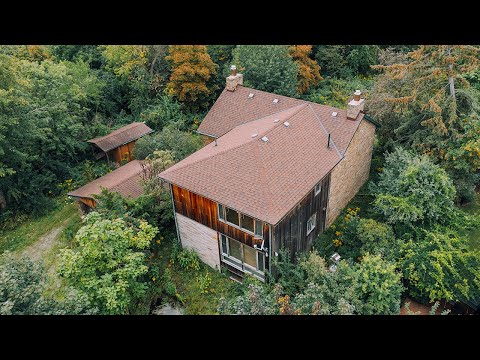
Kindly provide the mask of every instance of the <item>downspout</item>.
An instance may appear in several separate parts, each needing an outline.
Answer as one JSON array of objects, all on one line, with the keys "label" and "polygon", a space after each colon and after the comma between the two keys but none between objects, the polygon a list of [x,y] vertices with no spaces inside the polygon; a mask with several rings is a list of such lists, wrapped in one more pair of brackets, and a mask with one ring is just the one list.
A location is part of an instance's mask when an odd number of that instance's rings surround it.
[{"label": "downspout", "polygon": [[172,184],[169,184],[171,196],[172,206],[174,218],[177,235],[178,242],[180,245],[181,248],[182,246],[178,225],[176,216],[175,205],[173,195]]}]

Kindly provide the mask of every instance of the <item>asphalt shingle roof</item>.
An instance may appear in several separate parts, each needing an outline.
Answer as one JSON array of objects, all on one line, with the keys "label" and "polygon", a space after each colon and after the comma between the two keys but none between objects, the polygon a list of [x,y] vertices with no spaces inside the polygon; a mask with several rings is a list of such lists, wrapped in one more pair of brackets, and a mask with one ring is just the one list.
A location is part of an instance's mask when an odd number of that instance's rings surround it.
[{"label": "asphalt shingle roof", "polygon": [[87,142],[93,143],[105,152],[109,151],[122,145],[128,143],[137,139],[154,131],[142,122],[135,122],[118,129],[105,136],[89,140]]}]

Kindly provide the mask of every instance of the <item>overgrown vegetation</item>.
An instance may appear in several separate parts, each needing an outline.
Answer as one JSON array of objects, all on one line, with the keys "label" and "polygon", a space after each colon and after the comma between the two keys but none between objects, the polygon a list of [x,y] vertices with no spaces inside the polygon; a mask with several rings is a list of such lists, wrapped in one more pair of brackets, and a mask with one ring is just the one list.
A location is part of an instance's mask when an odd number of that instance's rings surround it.
[{"label": "overgrown vegetation", "polygon": [[[463,301],[480,298],[480,210],[477,193],[480,184],[479,49],[475,46],[433,45],[429,46],[321,45],[79,45],[33,46],[0,46],[0,254],[8,250],[18,253],[54,229],[64,226],[61,236],[62,259],[49,254],[45,264],[61,262],[62,296],[53,296],[42,266],[8,256],[2,257],[0,303],[1,313],[149,313],[153,304],[174,303],[184,308],[186,314],[234,313],[241,314],[398,314],[403,293],[423,303],[445,300]],[[314,251],[291,262],[283,251],[275,261],[277,278],[265,285],[248,278],[242,286],[202,263],[193,251],[179,249],[174,239],[175,232],[170,194],[159,184],[158,173],[202,147],[202,139],[194,132],[222,89],[232,63],[244,74],[244,85],[344,109],[353,91],[360,89],[367,100],[366,110],[379,124],[370,180],[330,228],[315,241]],[[103,160],[96,160],[88,140],[135,121],[143,121],[155,131],[137,141],[134,156],[145,161],[143,180],[145,193],[134,201],[105,191],[97,198],[99,207],[81,223],[75,206],[64,194],[115,169]],[[343,257],[333,272],[327,259],[335,251]]]}]

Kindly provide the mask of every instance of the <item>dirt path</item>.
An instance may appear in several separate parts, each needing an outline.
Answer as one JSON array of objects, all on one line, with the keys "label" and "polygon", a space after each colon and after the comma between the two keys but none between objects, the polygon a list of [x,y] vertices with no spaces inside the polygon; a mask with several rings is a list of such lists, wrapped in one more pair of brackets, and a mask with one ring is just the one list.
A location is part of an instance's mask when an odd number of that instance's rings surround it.
[{"label": "dirt path", "polygon": [[28,256],[31,260],[36,261],[43,260],[45,256],[48,252],[55,244],[61,231],[62,231],[66,223],[66,221],[55,229],[39,238],[40,239],[20,252],[19,256]]}]

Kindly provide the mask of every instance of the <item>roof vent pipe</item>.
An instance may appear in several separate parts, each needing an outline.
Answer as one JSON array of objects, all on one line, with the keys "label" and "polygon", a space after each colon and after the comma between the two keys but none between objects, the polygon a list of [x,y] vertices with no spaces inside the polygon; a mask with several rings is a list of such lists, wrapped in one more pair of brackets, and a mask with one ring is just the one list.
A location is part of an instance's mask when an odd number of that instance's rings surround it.
[{"label": "roof vent pipe", "polygon": [[217,138],[214,139],[215,145],[213,146],[217,146]]}]

